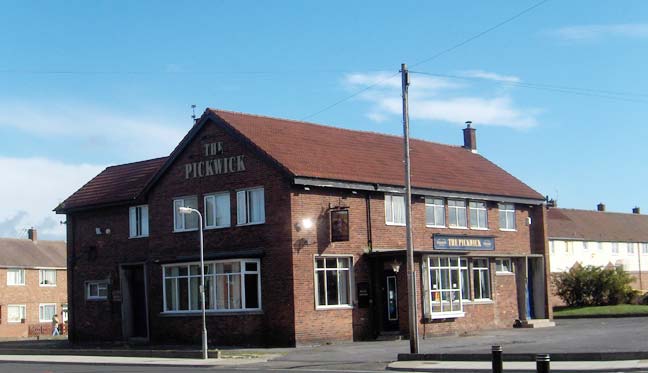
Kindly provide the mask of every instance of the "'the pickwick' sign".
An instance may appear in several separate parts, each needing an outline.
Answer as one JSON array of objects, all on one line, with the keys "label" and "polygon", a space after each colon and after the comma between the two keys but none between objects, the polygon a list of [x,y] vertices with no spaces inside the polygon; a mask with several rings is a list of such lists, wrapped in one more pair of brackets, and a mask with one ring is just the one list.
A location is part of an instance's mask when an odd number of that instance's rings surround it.
[{"label": "'the pickwick' sign", "polygon": [[204,149],[203,155],[206,157],[214,157],[210,159],[185,164],[185,179],[196,178],[245,171],[244,155],[239,155],[227,157],[216,157],[223,154],[223,142],[207,143],[203,145]]},{"label": "'the pickwick' sign", "polygon": [[467,250],[476,251],[490,251],[495,250],[495,244],[494,237],[488,236],[476,236],[454,235],[447,235],[435,234],[433,237],[433,250],[460,250],[469,251]]}]

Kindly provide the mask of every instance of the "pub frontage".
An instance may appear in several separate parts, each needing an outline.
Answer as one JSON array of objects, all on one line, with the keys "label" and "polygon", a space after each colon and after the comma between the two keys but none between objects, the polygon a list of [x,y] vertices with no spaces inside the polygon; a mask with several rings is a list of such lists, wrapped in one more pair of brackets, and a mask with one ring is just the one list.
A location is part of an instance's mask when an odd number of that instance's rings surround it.
[{"label": "pub frontage", "polygon": [[[159,344],[199,343],[201,333],[200,272],[200,223],[204,231],[205,283],[208,337],[211,345],[291,346],[332,341],[369,340],[384,336],[408,336],[405,242],[405,210],[401,137],[221,110],[207,109],[168,157],[108,167],[54,209],[67,215],[69,337],[71,341],[120,341]],[[412,221],[419,333],[423,338],[475,330],[533,325],[534,320],[552,319],[547,296],[548,262],[544,199],[539,193],[477,153],[475,128],[464,128],[462,147],[412,139]],[[203,215],[179,213],[180,206],[197,209]]]}]

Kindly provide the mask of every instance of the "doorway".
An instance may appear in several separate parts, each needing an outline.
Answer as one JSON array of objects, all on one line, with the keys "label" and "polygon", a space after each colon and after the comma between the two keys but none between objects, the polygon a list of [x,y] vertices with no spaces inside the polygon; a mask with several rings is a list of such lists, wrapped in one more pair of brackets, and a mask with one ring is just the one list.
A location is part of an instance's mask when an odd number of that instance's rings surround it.
[{"label": "doorway", "polygon": [[120,266],[120,275],[122,303],[122,331],[123,339],[127,341],[148,341],[149,337],[148,328],[148,308],[145,272],[145,264],[129,264]]},{"label": "doorway", "polygon": [[399,330],[398,294],[398,285],[396,273],[392,270],[384,271],[383,282],[383,300],[382,304],[384,312],[383,315],[383,327],[384,331],[395,331]]}]

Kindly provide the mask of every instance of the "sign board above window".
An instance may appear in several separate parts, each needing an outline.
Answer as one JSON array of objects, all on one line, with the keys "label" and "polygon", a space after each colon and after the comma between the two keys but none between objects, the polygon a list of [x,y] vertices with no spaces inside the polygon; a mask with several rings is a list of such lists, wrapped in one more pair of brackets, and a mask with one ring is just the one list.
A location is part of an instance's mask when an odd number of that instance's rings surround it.
[{"label": "sign board above window", "polygon": [[495,250],[495,244],[494,237],[488,236],[476,236],[454,235],[447,235],[435,234],[433,237],[433,250],[459,250],[482,251],[491,251]]}]

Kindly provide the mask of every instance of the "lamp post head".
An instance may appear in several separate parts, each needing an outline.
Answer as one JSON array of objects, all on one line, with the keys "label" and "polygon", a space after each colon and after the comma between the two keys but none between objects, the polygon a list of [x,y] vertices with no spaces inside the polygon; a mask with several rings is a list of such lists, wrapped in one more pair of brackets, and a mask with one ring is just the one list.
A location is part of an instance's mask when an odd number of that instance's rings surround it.
[{"label": "lamp post head", "polygon": [[184,214],[190,214],[194,212],[195,210],[193,208],[185,207],[179,207],[178,210],[179,213]]}]

